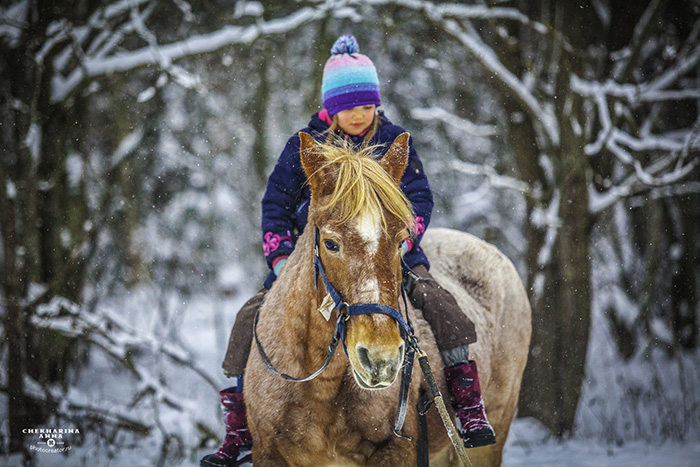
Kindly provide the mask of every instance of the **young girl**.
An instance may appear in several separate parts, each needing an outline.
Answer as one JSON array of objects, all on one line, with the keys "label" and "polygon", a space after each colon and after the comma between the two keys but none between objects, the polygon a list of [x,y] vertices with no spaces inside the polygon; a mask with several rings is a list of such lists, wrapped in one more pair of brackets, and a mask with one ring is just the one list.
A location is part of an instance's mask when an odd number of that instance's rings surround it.
[{"label": "young girl", "polygon": [[[238,313],[223,366],[226,375],[235,379],[235,385],[220,392],[225,418],[226,436],[218,451],[202,459],[201,466],[234,466],[246,459],[252,441],[246,423],[243,396],[243,375],[251,346],[254,315],[283,267],[307,221],[310,192],[300,160],[300,140],[297,132],[288,141],[269,179],[262,203],[262,226],[264,251],[270,272],[262,288]],[[476,447],[495,443],[495,433],[486,419],[475,362],[468,360],[468,345],[477,341],[474,325],[461,311],[454,298],[434,280],[428,272],[429,262],[419,245],[423,234],[430,221],[433,205],[432,192],[411,138],[409,144],[409,160],[401,182],[402,189],[412,204],[415,215],[415,239],[405,242],[402,249],[406,263],[420,278],[407,286],[409,297],[431,326],[445,365],[445,373],[459,430],[466,447]],[[368,57],[359,53],[359,48],[353,36],[342,36],[335,43],[324,69],[322,89],[324,110],[313,115],[307,128],[300,130],[312,135],[316,140],[333,142],[336,138],[347,139],[357,146],[380,145],[377,156],[382,157],[396,137],[406,130],[391,123],[378,108],[381,103],[376,69]]]}]

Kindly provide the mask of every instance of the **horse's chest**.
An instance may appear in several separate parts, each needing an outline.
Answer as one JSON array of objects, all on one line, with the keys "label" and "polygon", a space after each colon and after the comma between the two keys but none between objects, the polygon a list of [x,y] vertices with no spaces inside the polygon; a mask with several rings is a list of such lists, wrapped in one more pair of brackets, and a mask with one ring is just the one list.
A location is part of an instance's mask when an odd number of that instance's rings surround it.
[{"label": "horse's chest", "polygon": [[308,393],[303,395],[303,399],[287,407],[284,422],[285,428],[280,434],[285,440],[280,444],[286,447],[288,459],[295,459],[299,465],[330,466],[346,466],[364,464],[377,448],[390,434],[388,417],[377,414],[377,408],[358,406],[352,394],[347,394],[342,392],[331,400],[318,400]]}]

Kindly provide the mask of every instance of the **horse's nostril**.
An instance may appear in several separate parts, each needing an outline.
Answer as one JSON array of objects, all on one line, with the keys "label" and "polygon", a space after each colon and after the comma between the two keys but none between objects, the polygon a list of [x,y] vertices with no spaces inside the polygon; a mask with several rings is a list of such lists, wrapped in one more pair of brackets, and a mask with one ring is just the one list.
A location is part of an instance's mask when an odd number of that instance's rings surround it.
[{"label": "horse's nostril", "polygon": [[372,371],[372,365],[369,356],[369,350],[365,347],[358,345],[356,349],[357,354],[360,364],[368,370]]},{"label": "horse's nostril", "polygon": [[399,357],[397,360],[396,355],[387,355],[383,352],[373,351],[361,344],[357,344],[355,348],[358,362],[366,373],[368,377],[378,380],[384,380],[393,376],[397,372],[397,368],[401,365],[403,358],[404,344],[398,345]]}]

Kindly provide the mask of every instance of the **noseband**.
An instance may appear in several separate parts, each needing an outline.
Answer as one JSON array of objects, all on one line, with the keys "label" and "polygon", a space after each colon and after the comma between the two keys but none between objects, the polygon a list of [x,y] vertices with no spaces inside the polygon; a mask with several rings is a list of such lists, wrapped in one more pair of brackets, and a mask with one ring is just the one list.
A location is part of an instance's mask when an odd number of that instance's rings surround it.
[{"label": "noseband", "polygon": [[397,308],[382,303],[367,303],[351,305],[344,301],[341,295],[326,276],[319,252],[319,230],[316,226],[314,236],[314,276],[315,288],[318,289],[318,280],[320,276],[327,291],[333,302],[333,309],[337,310],[337,319],[334,333],[330,343],[322,366],[305,378],[296,378],[278,371],[268,358],[257,335],[257,327],[260,308],[256,313],[254,324],[254,338],[261,357],[267,368],[275,375],[285,380],[295,382],[304,382],[312,380],[324,371],[330,363],[339,342],[342,342],[347,356],[347,349],[345,341],[347,322],[352,316],[368,314],[382,314],[392,317],[399,325],[401,337],[406,344],[402,369],[399,399],[399,407],[395,421],[392,426],[395,435],[404,438],[408,438],[400,433],[404,423],[407,411],[408,395],[416,349],[418,341],[411,321],[409,317],[405,290],[401,286],[401,294],[405,311],[405,319]]}]

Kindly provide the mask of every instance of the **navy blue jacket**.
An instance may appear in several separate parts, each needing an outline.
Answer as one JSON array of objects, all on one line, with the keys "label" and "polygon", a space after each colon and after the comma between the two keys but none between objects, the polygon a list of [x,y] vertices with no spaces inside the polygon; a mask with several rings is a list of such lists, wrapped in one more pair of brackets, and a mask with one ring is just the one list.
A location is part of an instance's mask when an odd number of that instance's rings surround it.
[{"label": "navy blue jacket", "polygon": [[[272,269],[277,262],[291,254],[297,239],[306,225],[310,198],[310,192],[300,158],[300,139],[297,133],[288,140],[268,181],[266,191],[262,201],[262,229],[264,250],[268,267]],[[410,137],[409,142],[409,160],[401,181],[401,188],[411,203],[416,217],[415,232],[417,236],[411,248],[403,257],[410,268],[421,264],[429,268],[429,263],[419,244],[425,230],[429,224],[433,207],[433,196],[421,162]],[[406,131],[399,126],[393,124],[380,112],[378,129],[370,144],[382,144],[379,152],[383,157],[396,137]],[[318,113],[313,115],[308,126],[301,131],[308,133],[318,141],[325,141],[329,125],[319,117]],[[264,286],[269,289],[276,277],[272,270],[265,281]],[[363,143],[364,136],[346,136],[359,146]]]}]

